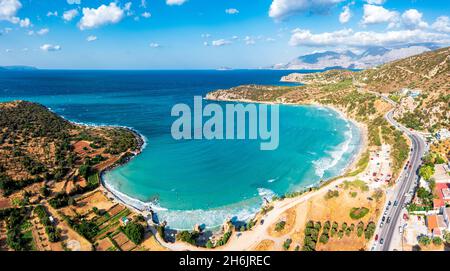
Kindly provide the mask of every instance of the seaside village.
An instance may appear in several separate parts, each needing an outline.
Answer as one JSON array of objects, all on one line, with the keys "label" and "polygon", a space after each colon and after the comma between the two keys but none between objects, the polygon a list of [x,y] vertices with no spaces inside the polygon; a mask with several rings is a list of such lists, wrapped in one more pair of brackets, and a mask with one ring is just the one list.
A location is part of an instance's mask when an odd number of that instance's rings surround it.
[{"label": "seaside village", "polygon": [[423,163],[419,171],[420,177],[419,187],[415,192],[412,204],[408,205],[408,214],[403,215],[405,222],[403,225],[404,231],[402,235],[404,246],[408,246],[415,250],[419,244],[420,248],[441,250],[444,240],[450,240],[450,131],[447,129],[441,129],[436,134],[427,136],[428,154],[423,158]]}]

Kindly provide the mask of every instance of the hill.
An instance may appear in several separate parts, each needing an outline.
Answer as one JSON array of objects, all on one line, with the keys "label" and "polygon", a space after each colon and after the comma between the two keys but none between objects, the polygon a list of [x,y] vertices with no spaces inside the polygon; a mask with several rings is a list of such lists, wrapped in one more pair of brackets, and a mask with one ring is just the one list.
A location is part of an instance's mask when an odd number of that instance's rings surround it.
[{"label": "hill", "polygon": [[[15,102],[0,103],[0,189],[6,197],[30,185],[36,184],[40,187],[51,184],[56,192],[74,193],[93,188],[87,183],[88,175],[97,173],[100,164],[113,164],[126,153],[135,151],[139,149],[139,140],[133,132],[125,128],[109,127],[90,127],[73,124],[50,111],[45,107],[39,104],[23,101],[13,101]],[[63,181],[63,186],[55,184]]]},{"label": "hill", "polygon": [[394,116],[409,127],[418,130],[426,130],[433,132],[441,128],[450,128],[450,47],[446,47],[435,51],[425,53],[389,63],[373,69],[366,70],[356,74],[355,78],[364,89],[390,95],[392,99],[396,100],[400,105]]},{"label": "hill", "polygon": [[278,64],[271,67],[275,69],[300,70],[303,69],[309,70],[313,69],[320,70],[327,69],[331,67],[337,68],[356,69],[364,69],[374,67],[382,64],[436,49],[437,47],[432,44],[412,44],[404,47],[389,48],[377,46],[367,48],[367,49],[361,52],[357,53],[347,50],[342,52],[330,51],[320,52],[304,55],[294,59],[286,64]]}]

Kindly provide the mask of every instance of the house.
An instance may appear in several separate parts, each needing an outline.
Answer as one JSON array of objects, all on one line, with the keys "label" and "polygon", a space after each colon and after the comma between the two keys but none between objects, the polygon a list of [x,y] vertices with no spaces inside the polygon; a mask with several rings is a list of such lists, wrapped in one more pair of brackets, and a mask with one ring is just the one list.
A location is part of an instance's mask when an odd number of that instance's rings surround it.
[{"label": "house", "polygon": [[436,136],[435,136],[437,140],[442,140],[449,139],[450,137],[450,131],[447,129],[444,128],[440,130],[436,133]]},{"label": "house", "polygon": [[439,210],[446,207],[447,204],[450,204],[450,184],[446,183],[436,183],[435,187],[434,194],[437,195],[437,198],[433,199],[433,207],[435,210]]},{"label": "house", "polygon": [[444,231],[447,229],[447,226],[443,215],[430,215],[426,217],[426,224],[428,229],[428,233],[433,237],[438,236],[442,236]]},{"label": "house", "polygon": [[131,221],[126,217],[122,217],[121,219],[121,223],[125,226]]},{"label": "house", "polygon": [[415,98],[419,97],[421,94],[421,90],[410,90],[408,94],[410,97]]}]

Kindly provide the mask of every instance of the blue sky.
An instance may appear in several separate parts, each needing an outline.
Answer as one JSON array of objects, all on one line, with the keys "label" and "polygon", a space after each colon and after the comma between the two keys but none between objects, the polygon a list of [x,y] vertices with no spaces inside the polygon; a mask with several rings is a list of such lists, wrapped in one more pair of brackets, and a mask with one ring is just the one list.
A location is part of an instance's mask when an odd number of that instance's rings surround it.
[{"label": "blue sky", "polygon": [[408,0],[203,0],[105,0],[0,0],[0,65],[29,65],[44,68],[83,69],[206,69],[224,66],[235,68],[256,68],[286,62],[297,56],[315,51],[348,49],[359,51],[369,46],[377,45],[391,47],[411,43],[432,42],[442,46],[450,45],[450,1]]}]

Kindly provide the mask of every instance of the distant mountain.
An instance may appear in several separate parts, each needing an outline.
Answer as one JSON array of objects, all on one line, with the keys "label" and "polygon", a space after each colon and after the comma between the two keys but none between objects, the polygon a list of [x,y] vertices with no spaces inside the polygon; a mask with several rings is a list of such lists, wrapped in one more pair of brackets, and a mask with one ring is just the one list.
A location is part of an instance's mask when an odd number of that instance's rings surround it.
[{"label": "distant mountain", "polygon": [[38,70],[38,68],[31,66],[0,66],[0,71],[25,71]]},{"label": "distant mountain", "polygon": [[297,70],[304,69],[326,69],[331,67],[335,68],[356,69],[362,69],[371,68],[382,64],[427,52],[437,49],[438,47],[433,44],[411,44],[404,47],[389,48],[377,46],[367,48],[366,50],[358,54],[349,50],[341,52],[329,51],[315,53],[301,56],[293,60],[286,64],[276,64],[270,68],[277,69]]}]

